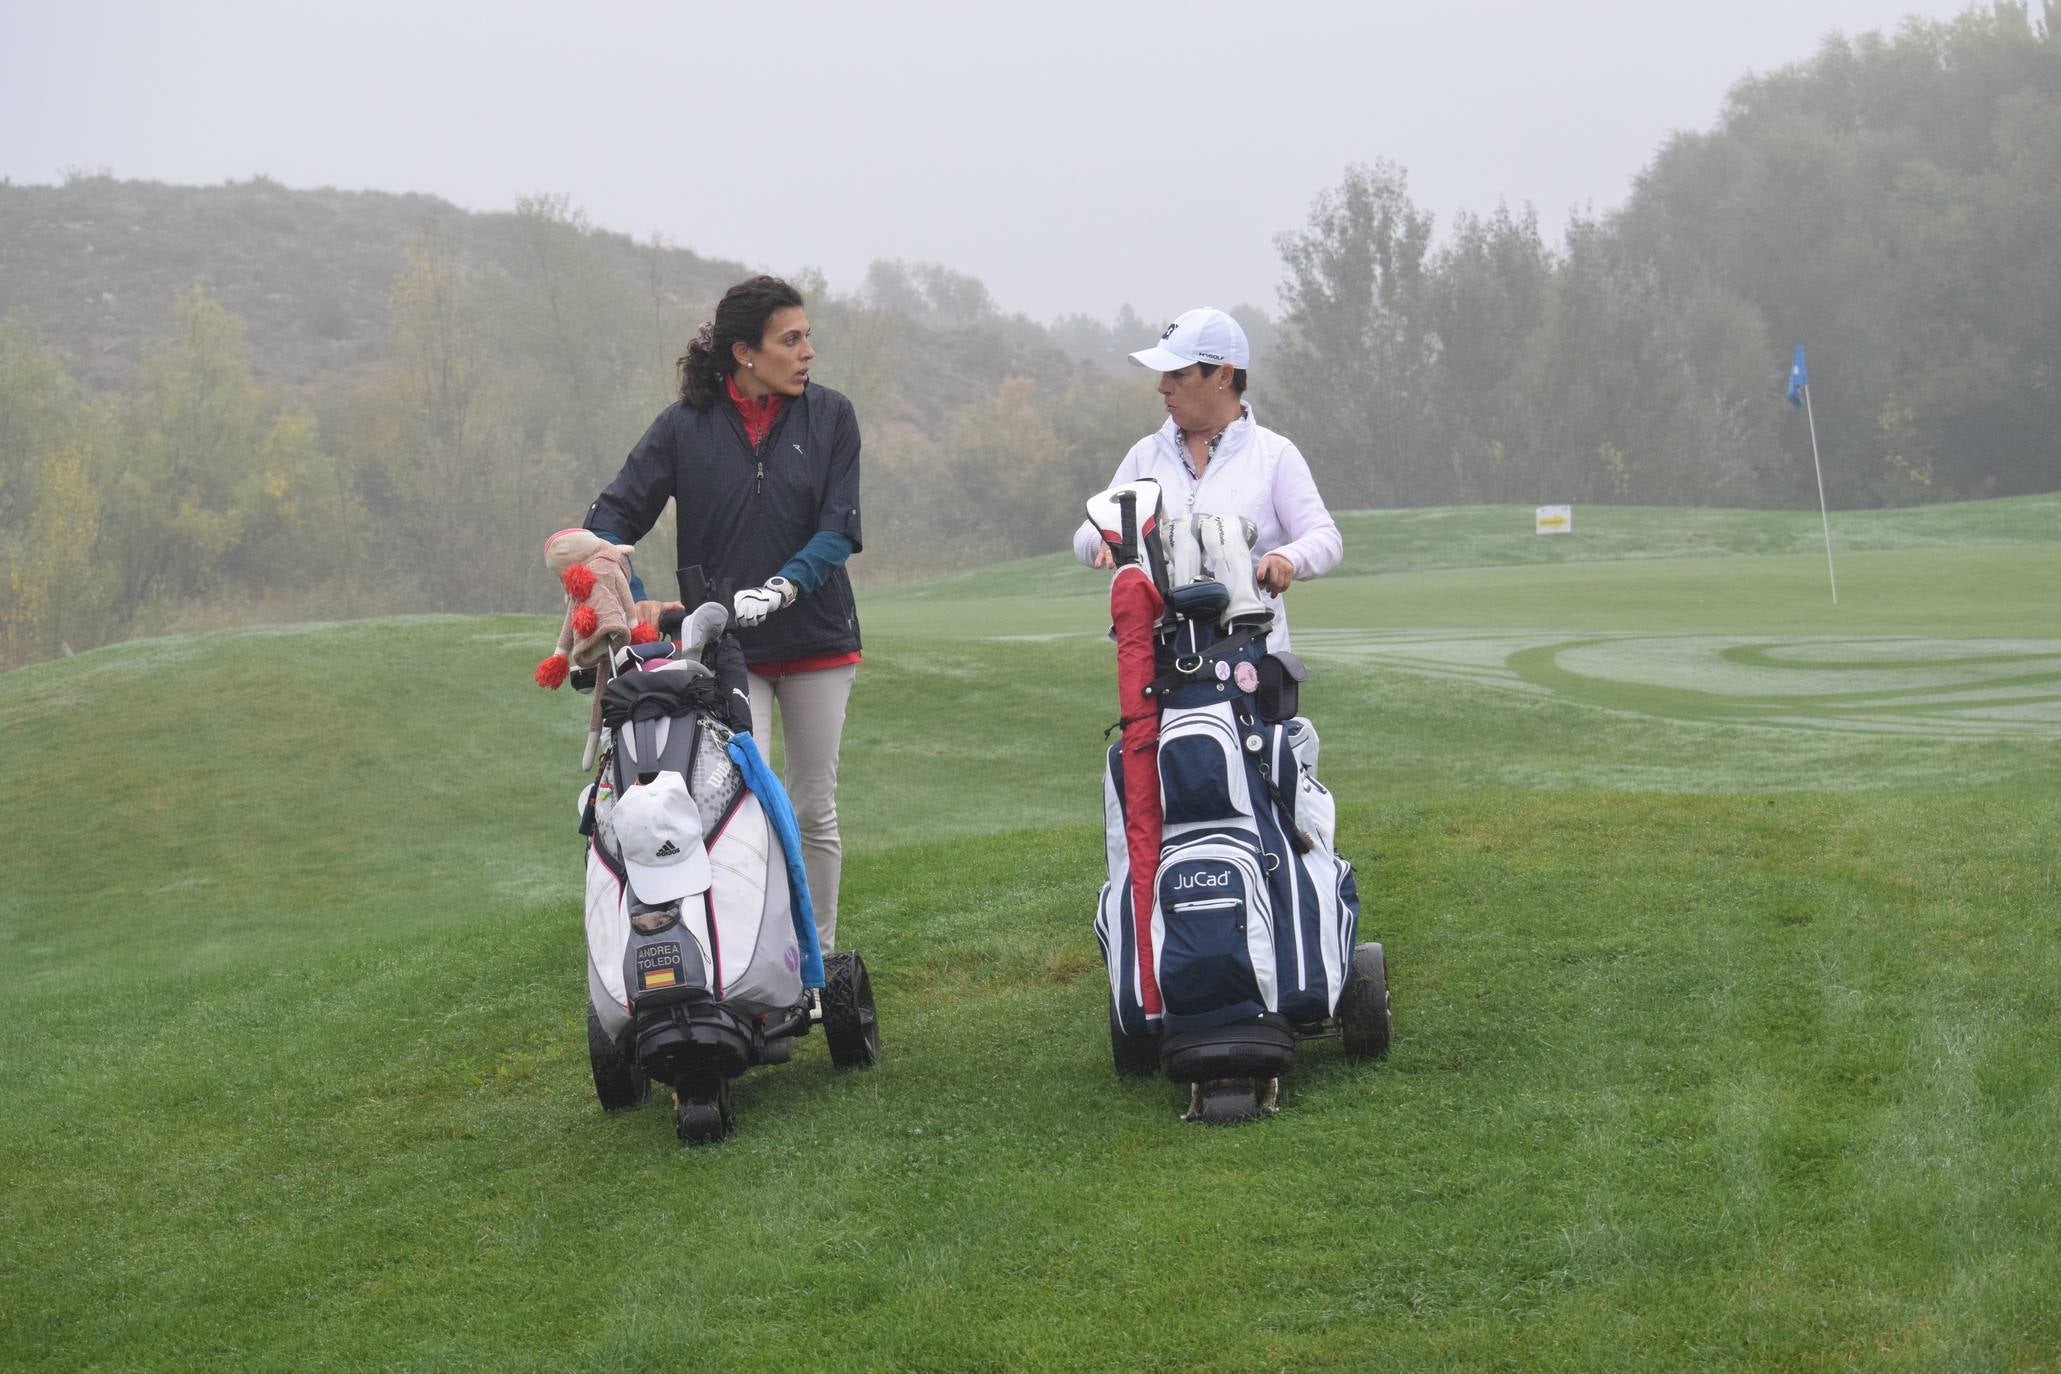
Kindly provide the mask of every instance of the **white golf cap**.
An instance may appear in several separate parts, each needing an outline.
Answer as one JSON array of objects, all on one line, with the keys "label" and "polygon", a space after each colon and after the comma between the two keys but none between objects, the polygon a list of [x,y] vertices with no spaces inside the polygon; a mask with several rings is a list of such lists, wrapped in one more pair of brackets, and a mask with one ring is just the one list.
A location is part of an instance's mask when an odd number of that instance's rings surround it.
[{"label": "white golf cap", "polygon": [[1210,307],[1203,307],[1183,313],[1164,331],[1158,346],[1129,354],[1133,363],[1160,372],[1175,371],[1196,363],[1225,364],[1237,369],[1250,367],[1250,352],[1246,334],[1230,315]]},{"label": "white golf cap", "polygon": [[639,900],[650,905],[669,902],[706,890],[713,880],[699,810],[681,773],[663,770],[649,783],[633,786],[619,797],[610,816],[632,891]]}]

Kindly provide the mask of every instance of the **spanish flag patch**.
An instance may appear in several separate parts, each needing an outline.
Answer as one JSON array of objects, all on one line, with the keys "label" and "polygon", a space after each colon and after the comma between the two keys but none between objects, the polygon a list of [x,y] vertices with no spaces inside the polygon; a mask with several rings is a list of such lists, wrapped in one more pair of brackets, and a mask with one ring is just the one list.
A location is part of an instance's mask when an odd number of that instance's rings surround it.
[{"label": "spanish flag patch", "polygon": [[642,988],[646,990],[673,986],[676,982],[676,974],[673,968],[667,967],[647,971],[642,978]]}]

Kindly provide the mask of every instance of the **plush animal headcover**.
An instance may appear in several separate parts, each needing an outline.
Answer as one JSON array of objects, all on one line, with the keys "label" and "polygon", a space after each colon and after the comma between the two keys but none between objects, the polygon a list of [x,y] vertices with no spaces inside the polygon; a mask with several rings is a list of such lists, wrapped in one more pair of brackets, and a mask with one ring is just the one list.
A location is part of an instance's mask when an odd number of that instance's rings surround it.
[{"label": "plush animal headcover", "polygon": [[563,684],[572,666],[591,666],[605,657],[615,645],[653,641],[658,636],[652,626],[637,623],[626,567],[631,547],[609,543],[583,528],[556,531],[544,544],[545,565],[558,576],[566,595],[566,614],[553,654],[538,664],[534,676],[539,685],[553,689]]}]

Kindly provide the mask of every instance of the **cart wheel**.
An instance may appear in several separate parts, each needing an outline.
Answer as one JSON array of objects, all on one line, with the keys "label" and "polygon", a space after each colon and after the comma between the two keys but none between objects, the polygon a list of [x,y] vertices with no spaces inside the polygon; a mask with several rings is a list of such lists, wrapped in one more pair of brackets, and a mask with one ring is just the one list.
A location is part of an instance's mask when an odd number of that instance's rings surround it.
[{"label": "cart wheel", "polygon": [[1183,1120],[1211,1125],[1227,1125],[1258,1119],[1262,1114],[1261,1096],[1262,1085],[1250,1079],[1235,1079],[1194,1085],[1191,1090],[1191,1105]]},{"label": "cart wheel", "polygon": [[1115,1070],[1120,1076],[1141,1077],[1156,1074],[1159,1068],[1159,1044],[1156,1035],[1132,1036],[1122,1030],[1115,1008],[1113,1004],[1109,1008],[1109,1026],[1112,1057]]},{"label": "cart wheel", "polygon": [[603,1109],[614,1112],[643,1105],[649,1099],[650,1083],[645,1071],[606,1034],[591,1004],[586,1014],[592,1076],[597,1097]]},{"label": "cart wheel", "polygon": [[698,1145],[720,1141],[731,1133],[735,1123],[728,1080],[718,1073],[699,1077],[682,1085],[675,1093],[675,1116],[676,1134],[685,1145]]},{"label": "cart wheel", "polygon": [[826,958],[822,1004],[823,1026],[833,1063],[840,1067],[870,1067],[880,1059],[879,1029],[870,980],[862,958],[856,951],[839,951]]},{"label": "cart wheel", "polygon": [[1353,953],[1348,981],[1340,1000],[1338,1011],[1345,1054],[1357,1058],[1378,1058],[1387,1055],[1392,1034],[1392,1018],[1382,945],[1376,941],[1357,945]]}]

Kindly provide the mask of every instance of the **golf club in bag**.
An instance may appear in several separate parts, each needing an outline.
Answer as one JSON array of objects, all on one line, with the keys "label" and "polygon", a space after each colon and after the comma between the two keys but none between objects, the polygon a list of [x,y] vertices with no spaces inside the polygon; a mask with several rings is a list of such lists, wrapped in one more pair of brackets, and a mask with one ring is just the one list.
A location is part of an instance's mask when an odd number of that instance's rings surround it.
[{"label": "golf club in bag", "polygon": [[1292,654],[1265,649],[1272,618],[1253,584],[1253,527],[1237,518],[1200,514],[1170,521],[1157,482],[1142,479],[1101,493],[1086,504],[1117,565],[1111,588],[1112,635],[1117,645],[1121,738],[1107,753],[1104,787],[1108,880],[1100,890],[1095,925],[1110,979],[1109,1026],[1115,1068],[1127,1074],[1163,1073],[1190,1088],[1187,1119],[1224,1122],[1271,1114],[1298,1039],[1336,1035],[1351,1056],[1384,1055],[1392,1026],[1382,945],[1358,942],[1359,900],[1353,867],[1335,851],[1336,800],[1317,777],[1319,735],[1297,706],[1304,667]]},{"label": "golf club in bag", "polygon": [[820,1023],[835,1065],[867,1068],[880,1057],[878,1026],[866,965],[856,952],[820,953],[794,816],[783,788],[753,744],[744,664],[722,600],[710,599],[697,567],[681,572],[682,596],[692,613],[667,612],[657,643],[623,645],[599,666],[592,689],[601,693],[602,744],[597,772],[580,797],[580,830],[586,841],[585,925],[588,953],[588,1037],[595,1092],[610,1111],[641,1105],[654,1079],[674,1091],[676,1134],[689,1145],[721,1140],[735,1125],[729,1081],[756,1065],[786,1062],[794,1041]]}]

